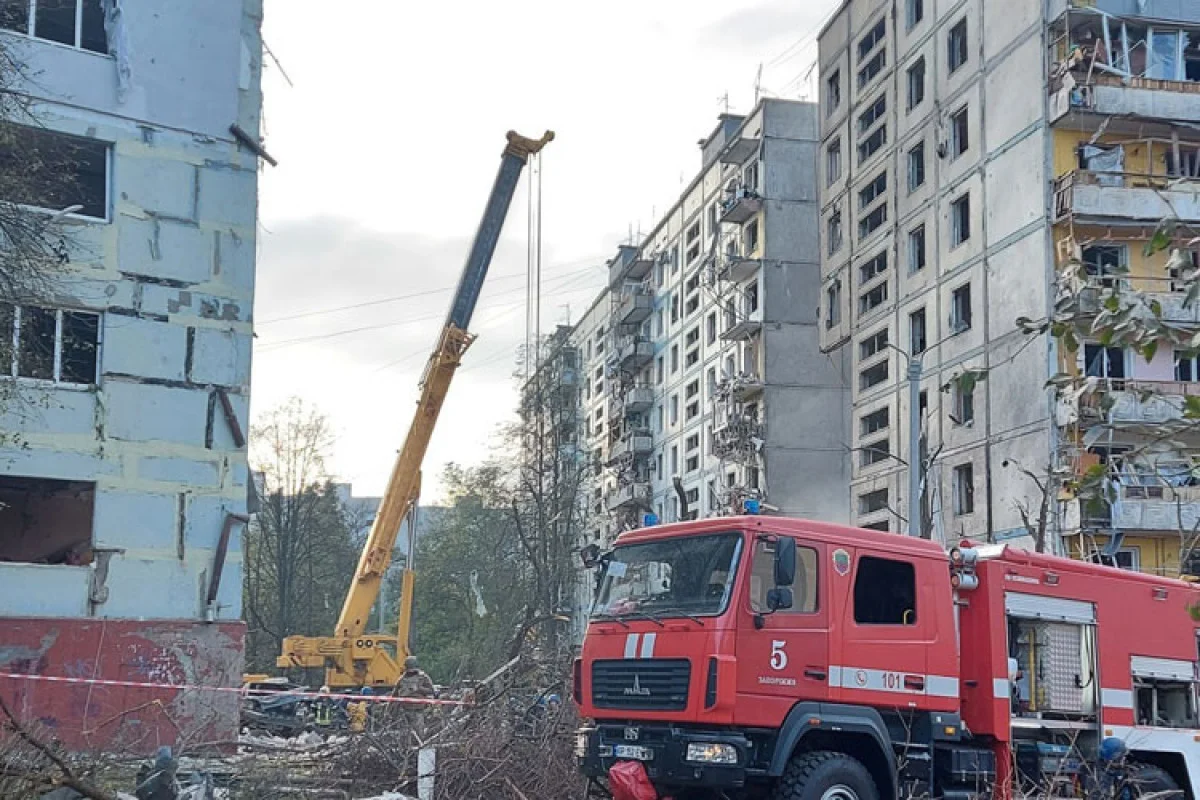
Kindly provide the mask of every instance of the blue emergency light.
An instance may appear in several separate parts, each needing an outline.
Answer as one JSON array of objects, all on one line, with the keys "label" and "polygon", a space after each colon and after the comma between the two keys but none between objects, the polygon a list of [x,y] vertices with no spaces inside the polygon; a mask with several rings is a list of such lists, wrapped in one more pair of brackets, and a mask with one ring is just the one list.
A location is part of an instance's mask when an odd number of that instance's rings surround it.
[{"label": "blue emergency light", "polygon": [[749,498],[743,501],[743,509],[746,514],[751,515],[758,515],[761,511],[760,501],[757,499]]},{"label": "blue emergency light", "polygon": [[650,527],[658,524],[659,520],[657,515],[653,513],[644,513],[642,519],[642,527]]}]

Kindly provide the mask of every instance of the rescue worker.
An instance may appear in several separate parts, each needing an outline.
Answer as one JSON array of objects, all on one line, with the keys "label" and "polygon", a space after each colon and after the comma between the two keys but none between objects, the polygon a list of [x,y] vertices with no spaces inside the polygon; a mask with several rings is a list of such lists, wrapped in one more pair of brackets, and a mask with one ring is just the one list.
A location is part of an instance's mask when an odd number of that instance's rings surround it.
[{"label": "rescue worker", "polygon": [[430,698],[435,696],[434,684],[428,674],[419,668],[417,658],[411,655],[405,659],[405,671],[397,682],[393,692],[393,696],[400,697]]},{"label": "rescue worker", "polygon": [[319,688],[318,697],[313,703],[314,724],[320,728],[327,728],[331,727],[333,719],[334,705],[329,686],[325,685]]}]

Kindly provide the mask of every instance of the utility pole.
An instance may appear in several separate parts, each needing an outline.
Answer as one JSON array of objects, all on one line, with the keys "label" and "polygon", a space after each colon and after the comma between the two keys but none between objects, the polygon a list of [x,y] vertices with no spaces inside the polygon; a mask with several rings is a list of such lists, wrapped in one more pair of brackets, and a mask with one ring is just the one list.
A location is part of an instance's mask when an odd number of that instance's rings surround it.
[{"label": "utility pole", "polygon": [[907,355],[907,373],[909,388],[910,419],[908,467],[909,477],[909,506],[908,535],[921,538],[921,484],[920,431],[921,423],[920,400],[920,384],[923,367],[921,358]]}]

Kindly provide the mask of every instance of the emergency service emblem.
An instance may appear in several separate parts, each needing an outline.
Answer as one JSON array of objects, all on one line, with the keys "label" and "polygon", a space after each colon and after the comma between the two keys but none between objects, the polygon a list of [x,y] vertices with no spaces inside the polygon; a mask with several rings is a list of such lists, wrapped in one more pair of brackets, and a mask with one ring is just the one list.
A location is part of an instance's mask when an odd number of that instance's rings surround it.
[{"label": "emergency service emblem", "polygon": [[833,568],[838,575],[844,577],[849,574],[851,561],[849,553],[843,549],[837,549],[832,554]]}]

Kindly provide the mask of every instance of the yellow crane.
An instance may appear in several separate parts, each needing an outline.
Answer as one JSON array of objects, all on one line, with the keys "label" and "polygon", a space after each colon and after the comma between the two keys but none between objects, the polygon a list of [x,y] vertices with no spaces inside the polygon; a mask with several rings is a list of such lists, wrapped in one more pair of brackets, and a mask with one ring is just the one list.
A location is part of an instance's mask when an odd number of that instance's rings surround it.
[{"label": "yellow crane", "polygon": [[365,634],[368,616],[379,595],[402,522],[415,508],[418,498],[422,462],[456,370],[475,337],[467,330],[521,173],[530,156],[539,152],[555,135],[549,130],[538,140],[509,131],[495,182],[458,284],[451,308],[422,378],[417,409],[393,469],[332,636],[290,636],[284,639],[278,667],[325,668],[325,683],[331,687],[392,685],[399,679],[409,648],[413,601],[414,576],[411,561],[403,569],[397,635]]}]

